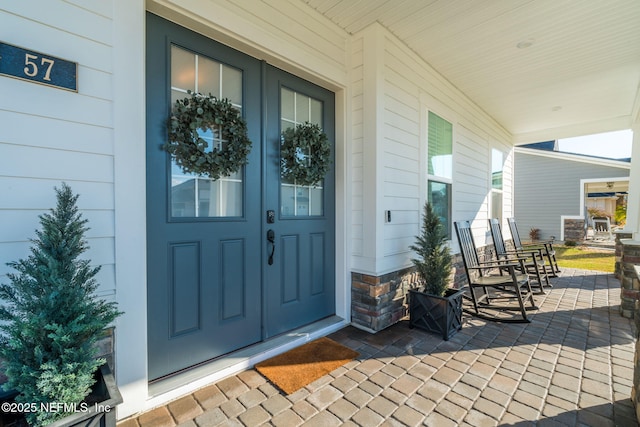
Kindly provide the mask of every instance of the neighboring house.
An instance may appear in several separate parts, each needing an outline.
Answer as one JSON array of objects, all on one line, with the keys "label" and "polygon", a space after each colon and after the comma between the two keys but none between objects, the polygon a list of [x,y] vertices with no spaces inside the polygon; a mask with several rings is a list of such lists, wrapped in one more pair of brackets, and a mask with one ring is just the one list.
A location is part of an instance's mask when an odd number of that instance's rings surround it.
[{"label": "neighboring house", "polygon": [[[117,301],[124,314],[115,324],[115,373],[125,402],[118,407],[118,419],[153,408],[302,343],[352,324],[375,333],[402,315],[402,281],[409,268],[424,202],[432,201],[451,234],[454,220],[472,220],[477,244],[489,243],[487,218],[514,216],[514,144],[598,131],[596,127],[639,130],[636,103],[640,7],[636,1],[621,1],[615,8],[583,3],[591,19],[572,20],[577,6],[563,3],[457,2],[274,0],[27,0],[0,3],[0,43],[30,50],[10,64],[0,57],[0,71],[12,65],[17,78],[0,74],[0,281],[6,281],[7,263],[26,256],[40,214],[55,204],[53,188],[65,180],[80,197],[78,206],[90,223],[88,258],[101,267],[99,296]],[[163,150],[172,100],[193,88],[230,98],[246,118],[253,147],[243,172],[217,182],[180,173]],[[280,183],[279,145],[282,127],[307,121],[321,125],[332,144],[333,165],[319,188]],[[47,67],[60,58],[77,64],[77,91],[51,87]],[[612,27],[611,44],[603,43],[607,55],[629,52],[618,61],[600,59],[600,43],[566,34],[567,29],[599,38]],[[551,109],[560,99],[579,111],[568,116]],[[606,91],[588,92],[592,75]],[[610,14],[615,26],[601,26],[602,15]],[[558,84],[559,66],[571,68]],[[617,90],[601,80],[610,75]],[[578,50],[580,56],[569,60],[567,54]],[[593,73],[593,66],[604,67],[603,73]],[[531,37],[541,32],[539,45]],[[577,72],[577,81],[564,78]],[[554,73],[539,72],[540,65]],[[459,249],[452,235],[453,252]]]},{"label": "neighboring house", "polygon": [[523,239],[528,239],[527,232],[533,228],[537,228],[541,239],[576,240],[574,236],[565,237],[565,226],[575,220],[584,222],[581,228],[590,225],[589,209],[596,209],[611,216],[611,221],[615,224],[615,208],[617,204],[626,203],[629,184],[630,159],[617,160],[558,151],[552,141],[547,143],[539,143],[516,147],[514,167],[514,211]]}]

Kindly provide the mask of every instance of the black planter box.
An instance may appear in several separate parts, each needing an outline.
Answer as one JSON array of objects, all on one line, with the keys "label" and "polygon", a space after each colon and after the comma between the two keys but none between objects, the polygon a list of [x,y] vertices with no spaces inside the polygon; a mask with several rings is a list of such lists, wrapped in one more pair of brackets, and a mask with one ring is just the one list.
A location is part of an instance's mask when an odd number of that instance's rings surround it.
[{"label": "black planter box", "polygon": [[[115,378],[107,364],[103,364],[96,373],[96,381],[88,398],[86,403],[79,404],[77,412],[73,414],[49,424],[48,427],[116,427],[116,406],[121,403],[123,400],[115,382]],[[21,414],[7,413],[3,411],[0,415],[0,427],[21,427],[27,425]],[[3,402],[11,402],[17,393],[13,393],[4,393],[7,395],[4,399],[0,399]]]},{"label": "black planter box", "polygon": [[425,330],[429,332],[442,335],[443,339],[447,340],[462,328],[462,302],[464,290],[447,289],[444,297],[429,294],[415,290],[409,290],[409,300],[410,328],[417,328]]}]

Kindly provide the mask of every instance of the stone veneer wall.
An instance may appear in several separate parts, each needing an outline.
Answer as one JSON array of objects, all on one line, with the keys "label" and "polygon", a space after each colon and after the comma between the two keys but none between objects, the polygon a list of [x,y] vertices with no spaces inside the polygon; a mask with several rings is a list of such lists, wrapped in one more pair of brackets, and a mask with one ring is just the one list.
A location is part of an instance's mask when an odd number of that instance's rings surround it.
[{"label": "stone veneer wall", "polygon": [[623,247],[622,240],[630,240],[632,237],[632,233],[628,232],[615,232],[615,267],[614,274],[617,279],[622,280],[623,273],[622,270],[622,257]]},{"label": "stone veneer wall", "polygon": [[414,268],[407,268],[402,270],[379,276],[373,276],[360,273],[352,272],[352,285],[351,289],[352,297],[351,321],[355,325],[363,328],[371,332],[377,332],[397,322],[407,314],[407,308],[405,304],[406,295],[412,284],[418,279]]},{"label": "stone veneer wall", "polygon": [[621,298],[620,312],[623,317],[630,318],[634,318],[635,307],[636,301],[640,300],[640,281],[638,275],[640,268],[640,241],[628,239],[618,239],[621,246],[621,252],[619,262],[616,254],[616,275],[621,283],[621,289],[620,300]]},{"label": "stone veneer wall", "polygon": [[579,242],[584,240],[585,236],[585,223],[584,219],[564,219],[564,241],[570,241]]},{"label": "stone veneer wall", "polygon": [[615,275],[621,282],[621,303],[620,312],[623,317],[631,318],[635,318],[635,348],[633,381],[631,393],[631,400],[634,405],[637,419],[640,423],[640,279],[640,242],[632,240],[632,234],[625,232],[616,232]]},{"label": "stone veneer wall", "polygon": [[636,341],[635,346],[634,369],[633,382],[631,394],[631,400],[634,405],[637,419],[640,423],[640,301],[636,301],[635,306],[635,335]]},{"label": "stone veneer wall", "polygon": [[[352,284],[351,289],[352,299],[351,322],[355,326],[374,333],[379,331],[398,322],[408,314],[408,309],[406,297],[409,290],[417,284],[419,278],[413,266],[404,269],[379,276],[375,276],[354,272],[351,275]],[[467,280],[461,255],[453,254],[453,287],[458,289],[466,285]],[[493,245],[477,249],[482,260],[493,255]]]}]

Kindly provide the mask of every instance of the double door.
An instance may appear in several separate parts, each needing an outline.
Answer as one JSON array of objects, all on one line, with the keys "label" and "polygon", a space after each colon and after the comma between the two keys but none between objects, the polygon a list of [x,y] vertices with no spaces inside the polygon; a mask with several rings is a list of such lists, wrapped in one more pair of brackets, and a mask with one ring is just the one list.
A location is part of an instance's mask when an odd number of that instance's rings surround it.
[{"label": "double door", "polygon": [[[302,186],[281,177],[280,154],[282,130],[307,122],[318,124],[334,144],[334,96],[331,92],[149,13],[147,19],[147,259],[149,379],[154,380],[202,363],[334,314],[335,305],[334,167],[317,186]],[[167,120],[175,100],[188,96],[188,90],[230,100],[247,122],[252,147],[247,164],[236,173],[216,180],[184,172],[162,148],[167,139]],[[198,132],[213,146],[223,143],[214,130],[202,129]]]}]

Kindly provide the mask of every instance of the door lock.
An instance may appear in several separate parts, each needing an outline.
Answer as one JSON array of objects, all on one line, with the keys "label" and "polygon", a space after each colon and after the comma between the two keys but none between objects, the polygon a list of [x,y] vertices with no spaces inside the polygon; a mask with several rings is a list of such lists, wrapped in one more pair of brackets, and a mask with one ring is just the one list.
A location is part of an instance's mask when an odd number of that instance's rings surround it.
[{"label": "door lock", "polygon": [[268,224],[272,224],[275,223],[275,211],[273,210],[267,210],[267,222]]}]

